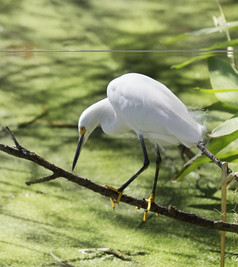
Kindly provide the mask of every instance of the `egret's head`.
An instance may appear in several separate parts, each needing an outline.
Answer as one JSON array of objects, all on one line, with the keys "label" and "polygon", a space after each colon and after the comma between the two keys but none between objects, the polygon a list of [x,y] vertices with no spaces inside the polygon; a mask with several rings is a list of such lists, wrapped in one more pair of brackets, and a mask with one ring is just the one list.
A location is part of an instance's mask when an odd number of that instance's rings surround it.
[{"label": "egret's head", "polygon": [[78,125],[79,137],[78,143],[74,158],[73,162],[72,169],[73,170],[77,162],[78,158],[80,154],[81,149],[83,145],[87,140],[89,136],[93,131],[100,123],[100,121],[97,113],[95,107],[96,107],[96,103],[85,110],[82,114],[79,119]]}]

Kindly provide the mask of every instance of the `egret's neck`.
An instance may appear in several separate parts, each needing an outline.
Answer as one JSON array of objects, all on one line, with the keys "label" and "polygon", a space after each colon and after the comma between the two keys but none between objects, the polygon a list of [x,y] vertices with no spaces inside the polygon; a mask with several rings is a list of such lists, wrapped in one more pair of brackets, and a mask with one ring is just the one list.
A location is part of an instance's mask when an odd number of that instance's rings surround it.
[{"label": "egret's neck", "polygon": [[107,98],[104,99],[94,104],[84,111],[82,118],[82,120],[80,120],[79,124],[84,124],[83,120],[87,119],[86,120],[88,125],[89,124],[90,126],[90,132],[92,132],[97,126],[101,125],[102,129],[106,134],[113,135],[119,135],[129,131],[130,130],[124,122],[118,117],[113,108],[111,104]]},{"label": "egret's neck", "polygon": [[103,105],[104,105],[102,112],[102,116],[101,125],[102,129],[106,134],[113,135],[118,135],[123,134],[131,130],[128,127],[115,112],[112,105],[111,104],[108,99],[104,99]]}]

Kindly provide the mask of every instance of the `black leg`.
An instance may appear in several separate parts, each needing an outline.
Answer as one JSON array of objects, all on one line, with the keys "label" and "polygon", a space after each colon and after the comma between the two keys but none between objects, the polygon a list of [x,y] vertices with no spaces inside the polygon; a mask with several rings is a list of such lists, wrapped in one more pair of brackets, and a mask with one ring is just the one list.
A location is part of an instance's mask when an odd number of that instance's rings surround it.
[{"label": "black leg", "polygon": [[135,173],[137,174],[135,174],[125,183],[119,188],[118,189],[119,192],[122,192],[131,182],[135,180],[135,178],[143,172],[149,165],[150,164],[146,148],[142,134],[141,136],[140,134],[139,138],[143,152],[144,159],[144,163],[143,165],[138,172]]},{"label": "black leg", "polygon": [[156,155],[157,153],[156,162],[156,169],[155,173],[154,182],[151,195],[150,195],[149,199],[146,200],[148,203],[147,209],[145,209],[143,220],[145,222],[147,220],[147,216],[148,210],[149,212],[151,208],[151,204],[154,203],[156,189],[158,177],[160,168],[162,163],[162,159],[160,154],[159,147],[160,146],[156,145]]},{"label": "black leg", "polygon": [[156,162],[156,169],[155,173],[154,182],[152,190],[152,194],[155,198],[156,187],[159,173],[159,171],[162,163],[162,159],[160,154],[159,147],[160,146],[156,145],[156,155],[157,153]]}]

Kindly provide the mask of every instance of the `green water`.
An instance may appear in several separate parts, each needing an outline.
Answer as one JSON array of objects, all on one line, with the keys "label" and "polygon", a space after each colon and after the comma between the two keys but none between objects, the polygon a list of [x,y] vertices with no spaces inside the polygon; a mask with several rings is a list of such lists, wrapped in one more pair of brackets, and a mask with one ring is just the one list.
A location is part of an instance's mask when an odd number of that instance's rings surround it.
[{"label": "green water", "polygon": [[[1,266],[59,266],[55,257],[74,266],[147,266],[219,266],[219,232],[185,224],[162,216],[157,217],[149,213],[147,224],[141,224],[143,212],[122,203],[113,211],[109,200],[103,197],[60,178],[48,183],[26,186],[25,181],[49,175],[47,171],[31,163],[7,155],[0,152],[0,258]],[[144,73],[164,83],[187,105],[194,108],[206,106],[216,101],[214,95],[205,95],[194,90],[195,87],[211,88],[205,59],[182,69],[171,69],[172,65],[177,64],[194,57],[198,53],[134,52],[0,52],[0,130],[6,124],[11,128],[22,145],[61,167],[70,170],[77,142],[77,121],[82,111],[88,106],[105,97],[107,84],[114,78],[125,73],[134,72]],[[200,37],[194,36],[168,46],[167,41],[182,33],[213,26],[212,16],[220,16],[216,1],[108,1],[91,1],[61,0],[43,1],[27,0],[11,1],[3,0],[0,7],[0,50],[65,51],[70,50],[182,50],[200,49],[225,40],[224,32]],[[220,173],[219,168],[209,165],[204,166],[178,183],[172,183],[171,179],[181,167],[183,163],[176,147],[169,147],[163,156],[163,163],[158,184],[156,200],[161,205],[174,205],[180,209],[212,219],[220,219],[220,193],[219,189]],[[139,143],[135,136],[131,134],[117,138],[107,136],[99,128],[92,135],[83,149],[75,172],[99,184],[107,184],[117,187],[139,169],[142,163],[142,155]],[[152,166],[126,189],[126,194],[140,198],[147,198],[150,193],[154,172],[154,148],[147,144]],[[227,233],[227,266],[237,266],[238,257],[236,235]],[[79,249],[108,248],[123,251],[132,261],[124,261],[112,255],[96,251],[84,255]],[[209,131],[231,115],[223,112],[214,112],[207,115],[207,127]],[[237,20],[237,10],[235,1],[223,1],[223,9],[228,21]],[[228,197],[228,219],[235,223],[237,194],[229,190]],[[12,145],[11,139],[5,132],[0,131],[1,143]],[[237,32],[233,31],[230,36],[237,39]]]}]

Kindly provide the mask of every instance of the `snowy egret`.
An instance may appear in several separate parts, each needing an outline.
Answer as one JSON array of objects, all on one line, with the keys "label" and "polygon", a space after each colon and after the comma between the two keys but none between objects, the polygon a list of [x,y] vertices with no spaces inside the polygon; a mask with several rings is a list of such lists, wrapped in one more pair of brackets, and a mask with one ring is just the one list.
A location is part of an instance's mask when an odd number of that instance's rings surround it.
[{"label": "snowy egret", "polygon": [[[119,203],[123,190],[140,174],[149,166],[149,160],[145,144],[144,139],[148,139],[154,143],[156,148],[156,167],[154,181],[151,194],[147,201],[148,205],[144,215],[144,221],[146,220],[146,216],[151,207],[151,205],[154,201],[157,181],[162,160],[160,154],[159,146],[166,144],[182,144],[188,147],[196,145],[198,141],[202,141],[202,135],[205,127],[196,121],[185,105],[163,84],[145,75],[134,73],[127,73],[111,81],[107,88],[107,98],[104,99],[88,107],[81,115],[78,123],[79,135],[79,139],[73,163],[72,170],[73,170],[77,162],[82,146],[96,127],[100,125],[102,129],[106,134],[113,135],[119,135],[133,130],[139,138],[143,153],[144,159],[144,164],[127,182],[117,189],[109,187],[118,193],[117,204]],[[111,200],[113,207],[115,207],[112,198]]]}]

